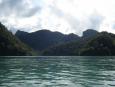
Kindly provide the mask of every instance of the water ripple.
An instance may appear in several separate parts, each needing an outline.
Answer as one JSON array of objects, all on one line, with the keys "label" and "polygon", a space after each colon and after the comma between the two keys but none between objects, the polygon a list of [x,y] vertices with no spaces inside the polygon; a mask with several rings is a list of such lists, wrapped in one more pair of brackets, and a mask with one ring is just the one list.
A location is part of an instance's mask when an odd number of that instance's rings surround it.
[{"label": "water ripple", "polygon": [[23,57],[21,58],[15,57],[9,58],[0,58],[0,87],[115,87],[115,57],[39,57],[27,58]]}]

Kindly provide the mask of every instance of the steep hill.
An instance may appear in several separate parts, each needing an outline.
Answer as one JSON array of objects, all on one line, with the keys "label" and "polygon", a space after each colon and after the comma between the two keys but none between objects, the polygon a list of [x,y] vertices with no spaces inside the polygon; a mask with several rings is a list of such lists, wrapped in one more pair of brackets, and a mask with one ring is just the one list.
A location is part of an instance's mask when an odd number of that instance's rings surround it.
[{"label": "steep hill", "polygon": [[[42,55],[46,55],[55,56],[53,55],[60,56],[67,56],[65,55],[74,56],[76,55],[77,56],[81,55],[82,56],[115,56],[115,34],[110,33],[106,32],[100,32],[102,33],[95,34],[95,35],[88,38],[85,38],[85,36],[82,40],[73,42],[71,44],[71,42],[66,44],[55,46],[47,49],[43,51]],[[86,30],[85,32],[87,32]]]},{"label": "steep hill", "polygon": [[41,31],[32,32],[34,33],[29,33],[21,31],[17,31],[15,35],[23,42],[27,44],[31,47],[36,50],[40,50],[40,51],[52,46],[64,43],[73,41],[78,40],[80,40],[80,37],[74,34],[65,35],[59,32],[52,32],[48,30],[39,30]]},{"label": "steep hill", "polygon": [[79,56],[115,56],[115,35],[110,33],[104,32],[102,32],[95,35],[95,36],[91,38],[91,37],[88,39],[83,39],[80,41],[71,42],[66,44],[55,46],[48,49],[44,51],[43,51],[42,55],[46,55],[46,56],[48,55],[53,56],[57,55],[55,56],[65,56],[67,55],[72,56],[76,56],[74,55]]},{"label": "steep hill", "polygon": [[83,34],[82,38],[87,39],[91,38],[97,35],[98,33],[99,35],[99,32],[95,30],[91,29],[87,29],[87,30],[83,32]]},{"label": "steep hill", "polygon": [[83,46],[84,47],[88,42],[99,34],[100,33],[94,30],[89,29],[83,32],[83,36],[79,38],[81,39],[70,42],[59,45],[53,46],[49,48],[48,48],[42,52],[42,55],[49,55],[56,56],[54,55],[59,56],[67,56],[80,55],[80,48],[81,50]]},{"label": "steep hill", "polygon": [[98,56],[96,55],[101,56],[107,56],[105,55],[110,56],[115,55],[115,35],[110,33],[104,32],[101,33],[96,37],[89,41],[85,46],[86,47],[83,47],[80,51],[80,55],[94,56]]},{"label": "steep hill", "polygon": [[32,49],[24,44],[18,39],[10,32],[8,31],[6,27],[2,24],[0,22],[0,56],[22,56],[29,55],[33,55],[33,53]]}]

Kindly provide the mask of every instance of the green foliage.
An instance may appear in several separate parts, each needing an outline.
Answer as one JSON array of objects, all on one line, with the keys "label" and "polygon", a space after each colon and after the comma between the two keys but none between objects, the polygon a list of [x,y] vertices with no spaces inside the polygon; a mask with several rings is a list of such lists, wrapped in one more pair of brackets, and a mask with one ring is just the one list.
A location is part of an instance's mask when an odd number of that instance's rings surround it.
[{"label": "green foliage", "polygon": [[81,43],[77,41],[73,41],[75,42],[70,42],[58,45],[54,46],[51,47],[47,49],[42,52],[42,55],[49,56],[47,55],[54,56],[71,56],[78,55],[78,51],[80,48],[82,43]]},{"label": "green foliage", "polygon": [[23,42],[27,44],[34,49],[38,51],[43,51],[41,50],[47,49],[47,48],[55,45],[64,43],[76,40],[79,40],[80,37],[74,34],[65,35],[59,32],[52,32],[48,30],[39,30],[41,31],[32,32],[34,33],[29,33],[21,31],[17,31],[15,35]]},{"label": "green foliage", "polygon": [[0,56],[20,56],[24,55],[22,56],[27,55],[33,55],[34,53],[34,52],[31,48],[24,44],[10,32],[9,32],[5,26],[0,23]]},{"label": "green foliage", "polygon": [[50,55],[56,56],[54,55],[59,56],[76,56],[74,55],[79,56],[79,55],[84,56],[110,56],[115,55],[115,35],[110,33],[104,32],[100,33],[99,33],[92,37],[87,38],[83,38],[79,41],[72,42],[68,43],[55,46],[52,47],[47,49],[48,50],[43,51],[42,55],[48,55],[52,56]]},{"label": "green foliage", "polygon": [[114,55],[115,55],[115,35],[105,32],[100,33],[96,38],[95,38],[88,42],[85,47],[80,50],[80,55],[94,56],[98,56],[96,55],[100,56],[104,56],[109,55],[107,56],[111,55],[109,56]]}]

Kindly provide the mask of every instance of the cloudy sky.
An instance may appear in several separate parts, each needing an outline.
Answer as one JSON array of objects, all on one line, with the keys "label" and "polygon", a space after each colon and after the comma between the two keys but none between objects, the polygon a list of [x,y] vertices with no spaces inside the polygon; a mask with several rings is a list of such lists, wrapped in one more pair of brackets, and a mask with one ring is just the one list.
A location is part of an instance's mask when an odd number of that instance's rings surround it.
[{"label": "cloudy sky", "polygon": [[114,32],[115,34],[115,0],[0,0],[0,21],[8,27],[11,31],[22,30],[29,32],[33,32],[37,30],[46,29],[48,29],[54,31],[58,31],[66,34],[71,33],[75,33],[79,35],[81,35],[84,30],[89,29],[94,29],[99,31],[103,31]]}]

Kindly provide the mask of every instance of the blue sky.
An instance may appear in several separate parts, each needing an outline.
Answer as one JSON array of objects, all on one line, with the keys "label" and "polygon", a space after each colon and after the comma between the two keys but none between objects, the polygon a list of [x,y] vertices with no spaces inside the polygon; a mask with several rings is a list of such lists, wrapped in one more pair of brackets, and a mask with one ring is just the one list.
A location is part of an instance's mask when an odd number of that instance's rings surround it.
[{"label": "blue sky", "polygon": [[94,29],[100,31],[106,31],[110,32],[115,33],[115,0],[0,0],[0,10],[1,12],[0,17],[0,21],[8,27],[8,29],[13,30],[11,31],[21,30],[29,32],[32,32],[43,29],[48,29],[52,31],[58,31],[66,34],[71,33],[75,33],[79,35],[81,35],[84,30],[89,29]]}]

